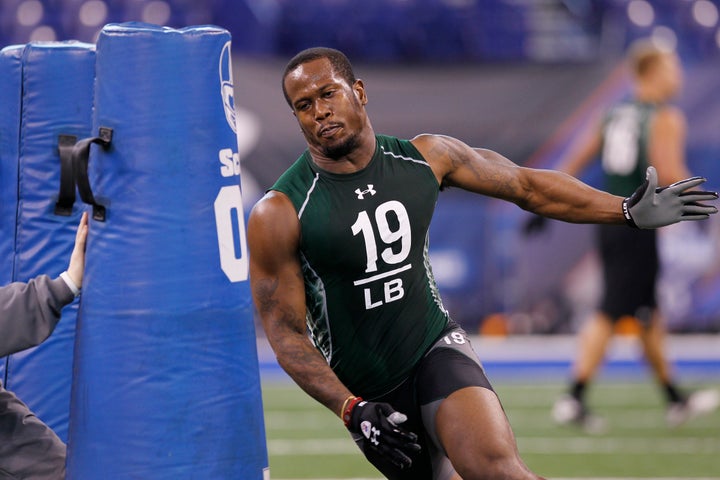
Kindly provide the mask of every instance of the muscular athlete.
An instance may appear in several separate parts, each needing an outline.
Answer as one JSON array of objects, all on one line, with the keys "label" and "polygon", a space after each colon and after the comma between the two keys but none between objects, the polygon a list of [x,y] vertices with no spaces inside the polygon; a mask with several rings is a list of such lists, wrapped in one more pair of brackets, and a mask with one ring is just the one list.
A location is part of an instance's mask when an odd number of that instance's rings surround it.
[{"label": "muscular athlete", "polygon": [[[440,135],[421,135],[409,141],[375,134],[366,111],[367,97],[364,83],[354,76],[351,65],[340,51],[318,48],[301,52],[290,61],[283,76],[283,91],[309,147],[252,210],[248,226],[251,289],[255,303],[277,360],[300,387],[342,419],[367,458],[390,479],[426,479],[539,478],[522,463],[507,417],[463,331],[454,324],[440,300],[428,261],[428,228],[439,191],[448,185],[510,201],[528,210],[565,221],[624,224],[623,204],[633,220],[644,227],[690,219],[704,218],[717,211],[714,206],[690,205],[678,193],[703,181],[698,179],[670,188],[658,206],[652,170],[649,187],[632,201],[592,188],[570,176],[556,172],[521,168],[495,152],[472,148],[457,139]],[[715,194],[700,194],[694,201],[715,199]]]}]

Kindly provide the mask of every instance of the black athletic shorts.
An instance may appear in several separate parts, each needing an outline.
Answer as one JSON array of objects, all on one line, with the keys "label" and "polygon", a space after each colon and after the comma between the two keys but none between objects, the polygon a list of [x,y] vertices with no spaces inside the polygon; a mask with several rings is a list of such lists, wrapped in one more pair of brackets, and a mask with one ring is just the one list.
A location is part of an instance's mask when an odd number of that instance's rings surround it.
[{"label": "black athletic shorts", "polygon": [[389,403],[394,409],[407,415],[408,419],[402,426],[418,435],[422,451],[414,457],[412,467],[406,470],[400,470],[385,459],[371,450],[363,451],[363,436],[353,434],[354,439],[369,461],[390,480],[444,480],[450,478],[454,471],[439,443],[434,426],[435,415],[441,402],[452,393],[460,389],[471,386],[478,386],[493,390],[491,385],[464,331],[454,324],[446,329],[424,356],[410,377],[400,385],[389,393],[377,398],[366,398],[365,400]]},{"label": "black athletic shorts", "polygon": [[627,315],[634,316],[645,325],[651,320],[651,313],[657,306],[655,290],[659,267],[655,230],[637,229],[614,225],[599,225],[599,249],[604,271],[604,294],[600,309],[616,321],[621,317]]}]

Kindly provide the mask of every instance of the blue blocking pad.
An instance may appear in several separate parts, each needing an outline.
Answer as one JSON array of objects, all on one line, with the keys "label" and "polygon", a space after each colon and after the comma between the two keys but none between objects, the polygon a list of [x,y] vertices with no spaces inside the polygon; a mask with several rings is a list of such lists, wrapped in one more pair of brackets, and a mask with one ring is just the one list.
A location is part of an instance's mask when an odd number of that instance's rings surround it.
[{"label": "blue blocking pad", "polygon": [[78,325],[68,453],[68,478],[99,479],[151,478],[155,480],[194,478],[261,480],[267,475],[267,459],[252,304],[247,277],[247,254],[234,118],[229,32],[218,27],[202,26],[179,30],[138,23],[106,25],[98,38],[93,131],[109,127],[113,132],[112,145],[106,149],[91,146],[87,174],[96,201],[107,209],[104,221],[90,221],[86,270]]},{"label": "blue blocking pad", "polygon": [[[76,230],[83,208],[79,203],[65,216],[54,215],[54,209],[59,187],[60,163],[58,152],[58,136],[64,134],[81,137],[89,135],[92,124],[92,108],[95,55],[94,45],[76,42],[52,42],[25,45],[21,52],[21,85],[19,135],[16,150],[17,174],[16,189],[17,194],[15,246],[13,281],[26,281],[43,273],[55,278],[67,267],[74,244]],[[7,363],[6,386],[27,404],[34,413],[54,430],[62,440],[66,441],[69,422],[73,353],[78,301],[63,309],[60,321],[52,335],[39,346],[10,356]]]},{"label": "blue blocking pad", "polygon": [[[0,117],[0,285],[5,285],[13,281],[13,265],[14,261],[17,205],[18,153],[20,130],[21,103],[22,57],[23,45],[16,45],[3,48],[0,52],[0,109],[3,113]],[[0,360],[0,383],[5,383],[5,375],[7,358],[3,357]]]}]

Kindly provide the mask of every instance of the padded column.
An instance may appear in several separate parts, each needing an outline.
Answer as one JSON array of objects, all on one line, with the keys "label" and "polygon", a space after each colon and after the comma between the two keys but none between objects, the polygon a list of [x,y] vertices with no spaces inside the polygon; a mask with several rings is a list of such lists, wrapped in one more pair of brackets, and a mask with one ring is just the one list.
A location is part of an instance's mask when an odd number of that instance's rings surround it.
[{"label": "padded column", "polygon": [[105,26],[97,43],[94,134],[102,127],[114,130],[110,148],[90,147],[88,178],[95,199],[106,211],[105,221],[91,220],[84,290],[79,322],[68,461],[68,479],[263,479],[267,458],[252,307],[247,278],[247,256],[234,122],[229,32],[216,27],[193,27],[181,30],[131,23]]},{"label": "padded column", "polygon": [[[60,134],[81,137],[89,135],[92,123],[93,82],[95,58],[94,45],[75,42],[51,42],[26,45],[22,52],[22,85],[20,131],[18,147],[17,224],[13,281],[26,281],[42,273],[54,277],[67,268],[83,206],[77,203],[64,217],[54,213],[60,183],[60,161],[58,151],[58,138]],[[78,300],[63,309],[61,319],[52,335],[39,346],[10,356],[7,365],[7,389],[11,390],[28,405],[33,412],[53,429],[66,442],[68,429],[74,340]]]},{"label": "padded column", "polygon": [[[13,281],[13,269],[15,250],[15,241],[17,206],[18,156],[21,104],[21,91],[22,68],[21,59],[24,46],[16,45],[3,48],[0,52],[0,109],[3,113],[0,117],[0,285],[5,285]],[[7,357],[0,357],[0,383],[4,385]]]},{"label": "padded column", "polygon": [[0,276],[0,285],[5,285],[13,281],[13,265],[14,261],[17,208],[18,154],[20,135],[21,98],[22,92],[22,59],[23,45],[16,45],[3,48],[0,52],[0,109],[3,113],[0,117]]}]

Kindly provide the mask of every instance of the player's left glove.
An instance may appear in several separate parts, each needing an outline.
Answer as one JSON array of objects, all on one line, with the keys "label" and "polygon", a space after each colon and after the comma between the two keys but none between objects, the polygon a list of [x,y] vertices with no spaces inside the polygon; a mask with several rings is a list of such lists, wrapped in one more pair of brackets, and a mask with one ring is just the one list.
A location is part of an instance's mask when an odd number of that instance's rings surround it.
[{"label": "player's left glove", "polygon": [[365,447],[376,451],[401,469],[409,468],[412,464],[412,456],[421,450],[421,446],[417,442],[416,434],[399,426],[407,420],[406,415],[396,411],[387,403],[371,402],[365,401],[357,396],[348,406],[343,413],[343,420],[346,426],[351,432],[361,434]]},{"label": "player's left glove", "polygon": [[719,210],[714,206],[706,205],[699,202],[717,200],[718,192],[689,190],[707,181],[701,177],[694,177],[679,181],[666,187],[657,188],[657,173],[654,167],[648,167],[645,182],[629,197],[624,200],[622,206],[626,222],[633,227],[647,229],[656,228],[688,220],[700,220],[708,218],[710,214],[715,214]]},{"label": "player's left glove", "polygon": [[522,231],[524,236],[528,237],[533,236],[539,234],[547,229],[550,219],[541,215],[533,214],[529,219],[525,221],[522,227]]}]

